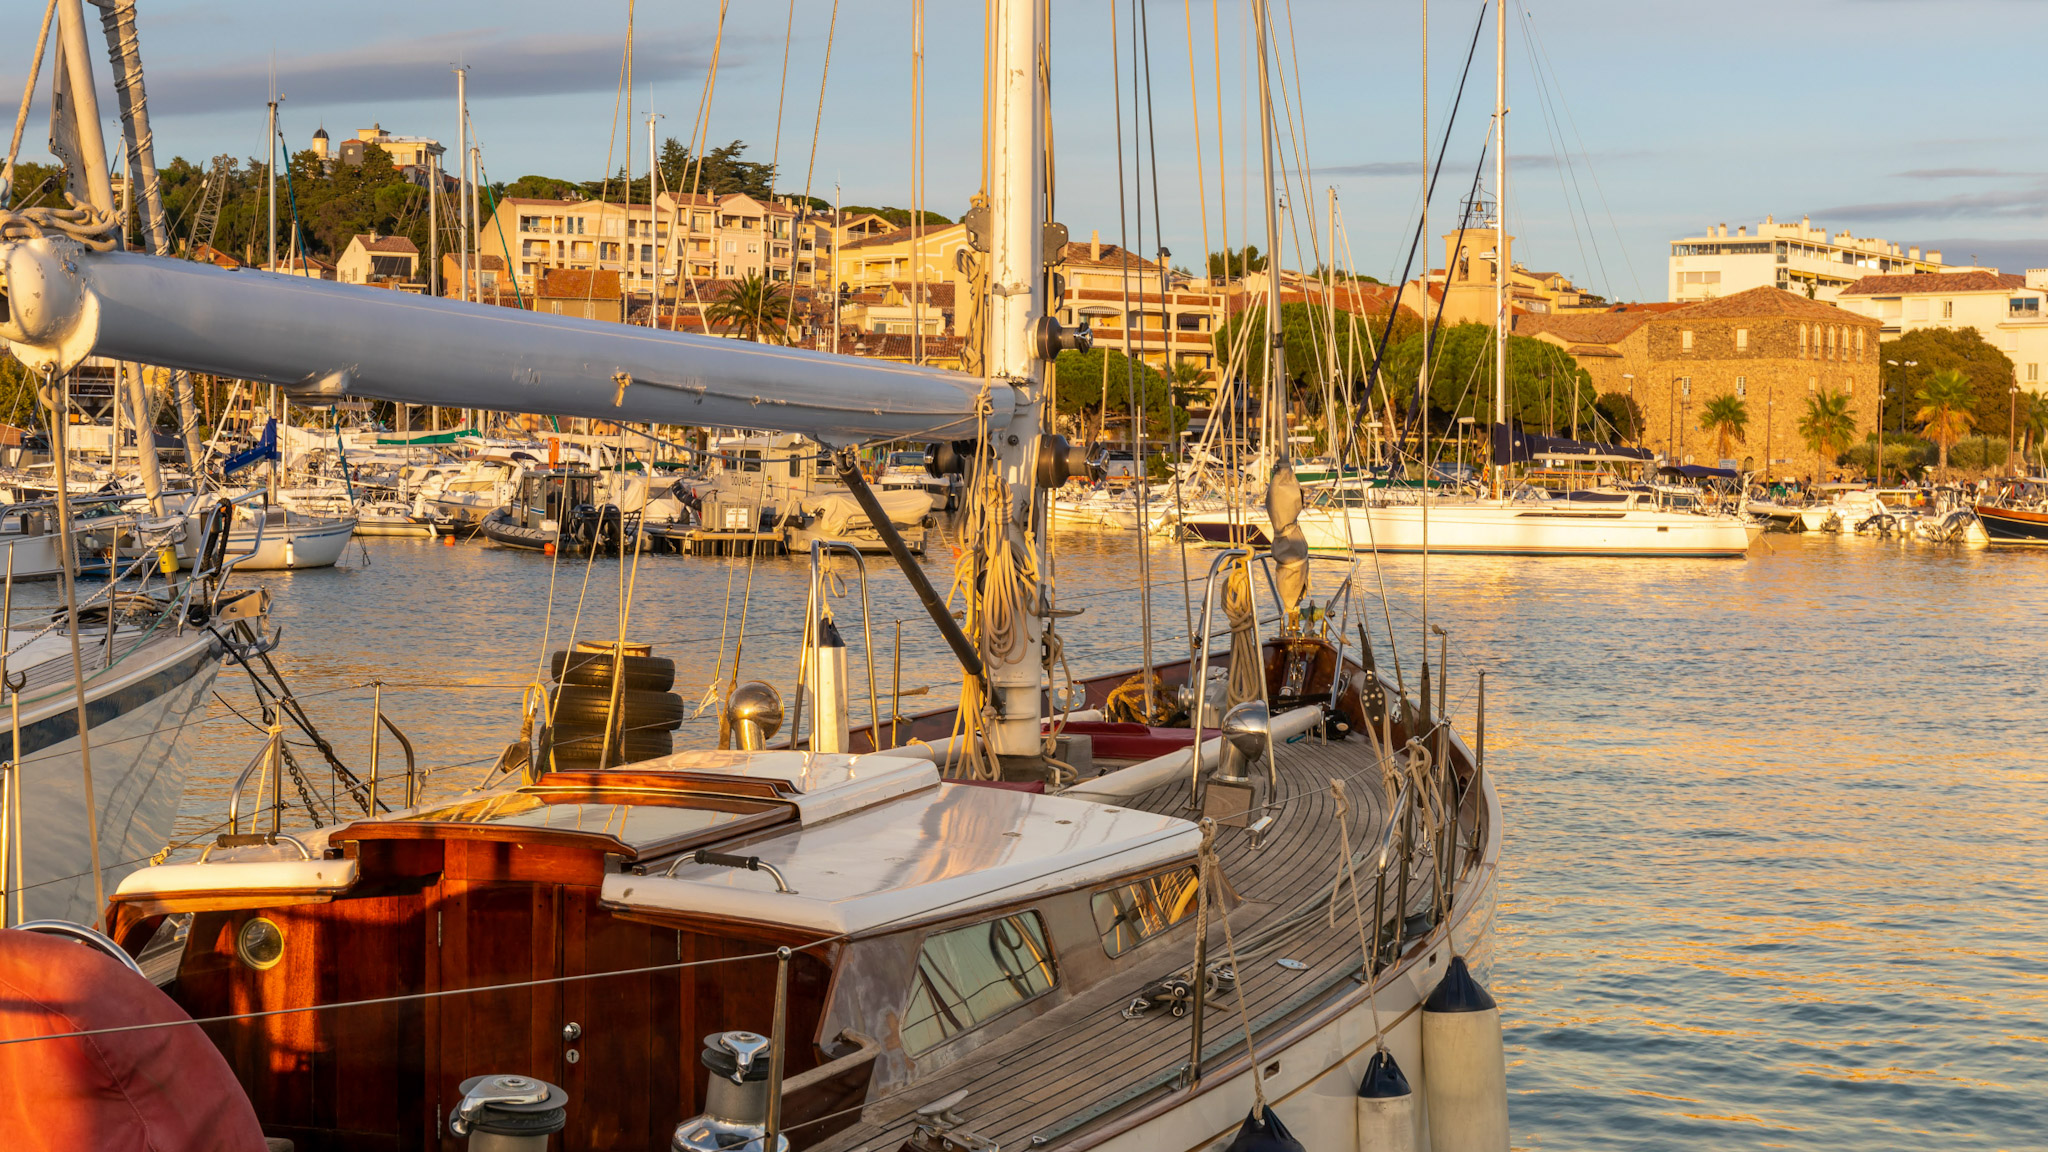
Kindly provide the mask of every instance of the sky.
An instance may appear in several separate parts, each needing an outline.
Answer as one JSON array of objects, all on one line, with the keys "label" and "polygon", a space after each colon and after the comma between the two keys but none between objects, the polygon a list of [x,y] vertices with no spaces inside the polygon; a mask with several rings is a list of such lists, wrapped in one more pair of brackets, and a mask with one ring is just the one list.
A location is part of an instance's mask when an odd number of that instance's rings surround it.
[{"label": "sky", "polygon": [[[1530,0],[1507,9],[1509,222],[1520,261],[1619,300],[1663,300],[1669,242],[1716,225],[1800,218],[2013,271],[2048,263],[2048,166],[2040,156],[2048,114],[2029,89],[2048,18],[2041,0],[1724,0],[1710,6],[1655,0]],[[260,155],[273,76],[284,134],[296,150],[322,125],[338,139],[374,122],[397,134],[454,137],[454,65],[467,64],[471,107],[490,180],[533,174],[593,180],[632,157],[644,172],[647,109],[659,113],[658,134],[690,140],[714,60],[708,141],[746,140],[751,160],[781,160],[780,188],[856,204],[911,204],[913,5],[844,0],[819,0],[729,2],[721,36],[718,1],[354,0],[344,5],[246,0],[140,0],[140,31],[159,159]],[[1052,0],[1057,215],[1075,238],[1167,249],[1191,268],[1205,249],[1264,242],[1248,3],[1231,0]],[[1287,264],[1317,264],[1335,191],[1337,264],[1388,280],[1401,273],[1417,224],[1427,71],[1429,153],[1444,153],[1430,231],[1452,221],[1481,164],[1493,105],[1494,33],[1490,8],[1448,143],[1443,135],[1482,6],[1471,0],[1273,0],[1287,177]],[[925,207],[956,217],[979,184],[981,4],[925,4]],[[41,5],[17,0],[0,19],[0,116],[13,120]],[[47,161],[47,68],[21,149],[24,159]],[[617,99],[630,10],[633,16],[635,95],[630,126]],[[96,19],[88,19],[105,116],[115,109]]]}]

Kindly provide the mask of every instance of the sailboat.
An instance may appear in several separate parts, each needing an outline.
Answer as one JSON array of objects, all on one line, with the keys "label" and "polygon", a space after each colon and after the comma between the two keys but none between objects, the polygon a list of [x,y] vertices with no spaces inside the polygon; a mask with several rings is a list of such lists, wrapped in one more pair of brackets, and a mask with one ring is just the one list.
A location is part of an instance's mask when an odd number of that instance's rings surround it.
[{"label": "sailboat", "polygon": [[[1192,649],[1108,675],[1053,687],[1046,673],[1067,611],[1044,580],[1048,493],[1088,468],[1086,453],[1044,430],[1048,359],[1075,339],[1047,315],[1047,12],[1043,0],[990,4],[988,162],[986,376],[549,316],[102,252],[62,237],[0,243],[0,265],[63,288],[16,300],[0,334],[24,361],[62,373],[84,310],[146,322],[99,324],[83,344],[147,362],[212,370],[335,396],[711,427],[777,427],[835,445],[833,461],[961,666],[967,707],[854,721],[838,632],[816,596],[800,621],[808,639],[785,746],[778,690],[741,684],[723,704],[732,746],[634,757],[633,736],[673,725],[672,668],[621,639],[599,654],[564,652],[529,734],[506,749],[509,780],[445,802],[301,833],[233,833],[200,861],[142,869],[111,898],[110,948],[130,953],[189,915],[171,997],[205,1025],[268,1134],[315,1146],[435,1147],[470,1132],[556,1134],[562,1148],[1208,1147],[1238,1130],[1297,1130],[1317,1145],[1412,1150],[1426,1129],[1445,1147],[1507,1148],[1506,1093],[1497,1008],[1485,993],[1503,821],[1483,753],[1447,723],[1443,663],[1411,680],[1379,669],[1370,639],[1308,601],[1306,558],[1215,553]],[[875,503],[853,445],[905,437],[982,444],[959,458],[976,579],[957,621]],[[1267,225],[1277,235],[1268,20],[1257,3]],[[596,764],[563,761],[551,729],[601,732]],[[1267,512],[1289,540],[1288,477],[1275,476]]]},{"label": "sailboat", "polygon": [[[1302,511],[1299,522],[1310,548],[1319,551],[1525,556],[1740,558],[1762,537],[1764,523],[1738,513],[1675,508],[1651,485],[1619,485],[1571,492],[1559,500],[1536,488],[1516,493],[1511,476],[1516,464],[1532,458],[1527,437],[1514,419],[1508,383],[1508,339],[1512,321],[1508,287],[1512,264],[1506,224],[1509,191],[1506,142],[1506,37],[1503,23],[1496,30],[1496,88],[1492,140],[1495,193],[1491,222],[1494,237],[1492,263],[1495,294],[1491,496],[1473,499],[1435,497],[1426,489],[1413,500],[1384,489],[1330,489],[1338,498],[1316,502]],[[1574,461],[1640,463],[1649,454],[1613,446],[1537,438]]]}]

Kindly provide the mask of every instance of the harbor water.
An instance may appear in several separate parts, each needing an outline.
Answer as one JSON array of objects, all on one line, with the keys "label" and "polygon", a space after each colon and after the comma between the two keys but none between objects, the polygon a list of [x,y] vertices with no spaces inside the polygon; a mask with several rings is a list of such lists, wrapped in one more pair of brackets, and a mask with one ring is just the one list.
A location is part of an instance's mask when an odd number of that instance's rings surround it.
[{"label": "harbor water", "polygon": [[[2030,642],[2048,607],[2048,556],[1853,538],[1771,536],[1745,561],[1431,559],[1428,619],[1449,633],[1452,711],[1470,733],[1476,671],[1487,670],[1487,764],[1501,792],[1508,828],[1494,990],[1504,1004],[1515,1146],[1534,1149],[2039,1148],[2048,1082],[2048,789],[2043,657]],[[275,589],[280,668],[346,762],[367,764],[370,682],[382,680],[384,709],[415,744],[431,797],[471,787],[518,731],[519,700],[552,647],[618,634],[619,566],[429,541],[371,540],[340,569],[246,577]],[[626,634],[678,660],[678,691],[693,705],[729,679],[745,612],[740,674],[792,690],[807,562],[649,557],[641,561]],[[1087,613],[1062,625],[1064,659],[1076,677],[1136,665],[1142,626],[1132,538],[1062,532],[1057,538],[1060,603]],[[869,559],[878,707],[911,713],[952,698],[956,677],[935,632],[885,557]],[[258,746],[246,681],[230,668],[211,719],[195,731],[197,758],[180,834],[208,836],[225,808],[226,783]],[[1408,676],[1423,644],[1421,559],[1393,558],[1350,568],[1385,661],[1380,582]],[[1186,652],[1183,562],[1198,584],[1212,554],[1152,544],[1153,632],[1161,660]],[[859,584],[839,561],[832,600],[855,667],[855,723],[867,718]],[[708,707],[678,734],[678,747],[713,741],[716,711]],[[935,539],[927,564],[942,591],[952,579],[950,551]],[[1344,563],[1317,562],[1319,596],[1345,578]],[[404,762],[388,738],[381,749],[387,777]],[[901,674],[892,655],[902,620]]]}]

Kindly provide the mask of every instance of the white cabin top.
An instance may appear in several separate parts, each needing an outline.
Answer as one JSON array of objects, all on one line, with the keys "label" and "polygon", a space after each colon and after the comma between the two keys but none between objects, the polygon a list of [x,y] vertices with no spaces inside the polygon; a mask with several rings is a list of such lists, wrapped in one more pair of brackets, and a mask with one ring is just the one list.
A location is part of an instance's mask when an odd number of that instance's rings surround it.
[{"label": "white cabin top", "polygon": [[1201,841],[1197,826],[1183,819],[1094,802],[947,782],[819,825],[776,829],[726,852],[757,857],[778,869],[793,891],[783,894],[766,872],[684,863],[670,876],[607,875],[601,899],[614,906],[689,912],[846,934],[951,917],[1048,893],[1144,873],[1192,858]]}]

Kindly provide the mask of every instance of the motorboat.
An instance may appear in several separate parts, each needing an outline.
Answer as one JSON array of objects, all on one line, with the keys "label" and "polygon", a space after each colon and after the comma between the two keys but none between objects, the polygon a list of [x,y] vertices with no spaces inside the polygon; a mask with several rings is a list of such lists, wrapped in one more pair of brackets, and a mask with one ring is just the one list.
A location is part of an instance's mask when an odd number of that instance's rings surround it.
[{"label": "motorboat", "polygon": [[1579,490],[1560,498],[1367,503],[1303,509],[1299,521],[1311,549],[1322,551],[1541,556],[1622,556],[1716,558],[1742,557],[1762,535],[1763,523],[1735,515],[1674,508],[1654,490]]},{"label": "motorboat", "polygon": [[238,507],[235,526],[228,545],[237,552],[249,554],[237,566],[249,571],[281,571],[331,567],[340,560],[357,527],[355,516],[314,516],[278,505]]},{"label": "motorboat", "polygon": [[524,550],[578,554],[596,551],[618,555],[631,548],[638,517],[627,518],[616,505],[595,503],[597,473],[583,468],[541,468],[527,469],[521,476],[514,500],[484,517],[480,533],[494,544]]}]

